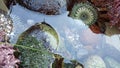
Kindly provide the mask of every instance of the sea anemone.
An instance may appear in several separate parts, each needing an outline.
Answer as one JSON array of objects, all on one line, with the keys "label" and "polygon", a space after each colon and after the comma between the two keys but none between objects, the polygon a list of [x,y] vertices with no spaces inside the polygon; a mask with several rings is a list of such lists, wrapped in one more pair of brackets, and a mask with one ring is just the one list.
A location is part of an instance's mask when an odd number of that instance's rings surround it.
[{"label": "sea anemone", "polygon": [[92,4],[91,4],[87,2],[86,3],[84,2],[80,2],[82,3],[75,4],[72,9],[72,11],[70,15],[72,18],[77,19],[81,19],[85,24],[90,25],[96,22],[97,21],[97,17],[98,17],[97,11]]}]

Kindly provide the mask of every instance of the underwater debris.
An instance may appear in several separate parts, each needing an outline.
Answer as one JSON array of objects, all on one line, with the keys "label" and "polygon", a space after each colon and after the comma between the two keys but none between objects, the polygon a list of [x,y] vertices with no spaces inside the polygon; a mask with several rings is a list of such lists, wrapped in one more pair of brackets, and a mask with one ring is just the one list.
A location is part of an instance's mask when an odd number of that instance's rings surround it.
[{"label": "underwater debris", "polygon": [[64,65],[63,61],[65,59],[61,56],[57,54],[54,54],[55,59],[53,63],[52,64],[52,68],[63,68],[63,63]]},{"label": "underwater debris", "polygon": [[58,54],[54,54],[55,59],[53,63],[52,64],[52,68],[84,68],[84,66],[80,63],[75,60],[71,60],[69,61],[71,62],[67,63],[64,62],[64,58]]},{"label": "underwater debris", "polygon": [[73,8],[72,9],[71,14],[70,12],[70,17],[74,18],[75,19],[81,19],[85,24],[90,25],[91,25],[97,21],[98,16],[97,11],[93,5],[87,2],[86,3],[82,2],[80,3],[75,4]]},{"label": "underwater debris", "polygon": [[19,61],[14,54],[14,53],[18,51],[16,50],[14,50],[13,46],[11,44],[7,43],[0,43],[0,68],[18,68],[18,65],[16,64],[20,63],[20,59]]}]

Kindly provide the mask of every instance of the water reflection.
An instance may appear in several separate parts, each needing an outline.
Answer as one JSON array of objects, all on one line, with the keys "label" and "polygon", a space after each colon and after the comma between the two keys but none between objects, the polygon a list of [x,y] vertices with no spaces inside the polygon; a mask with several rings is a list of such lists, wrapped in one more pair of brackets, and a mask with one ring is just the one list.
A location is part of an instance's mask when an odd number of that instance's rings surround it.
[{"label": "water reflection", "polygon": [[[12,10],[11,16],[13,19],[14,29],[13,34],[14,32],[14,37],[11,37],[11,42],[15,44],[18,37],[20,34],[31,26],[37,23],[38,22],[42,22],[45,18],[45,21],[49,24],[56,30],[59,35],[60,39],[60,41],[58,49],[55,53],[57,53],[61,55],[65,58],[69,60],[73,59],[77,60],[82,63],[85,64],[85,62],[93,62],[91,61],[86,61],[89,57],[93,55],[97,55],[102,59],[104,60],[105,57],[108,56],[115,60],[116,62],[117,60],[120,65],[120,60],[119,58],[120,54],[120,50],[119,39],[116,39],[117,37],[111,36],[111,39],[110,37],[103,34],[96,34],[91,31],[83,22],[78,20],[74,20],[66,15],[68,15],[68,12],[64,13],[60,15],[52,16],[53,15],[49,16],[45,15],[35,12],[30,11],[18,5],[14,5]],[[16,17],[12,16],[13,15],[17,16]],[[101,61],[95,60],[99,62]],[[113,41],[115,42],[110,42]],[[115,38],[116,40],[114,40]],[[97,64],[96,62],[95,64]],[[105,64],[107,64],[106,62]],[[109,41],[110,40],[112,41]]]}]

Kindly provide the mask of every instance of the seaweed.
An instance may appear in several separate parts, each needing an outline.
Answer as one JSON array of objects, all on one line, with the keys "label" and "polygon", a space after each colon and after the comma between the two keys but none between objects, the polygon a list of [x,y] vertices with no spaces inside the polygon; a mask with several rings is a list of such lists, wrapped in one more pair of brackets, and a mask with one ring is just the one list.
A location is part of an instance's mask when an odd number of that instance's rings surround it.
[{"label": "seaweed", "polygon": [[31,36],[25,36],[27,37],[23,37],[25,38],[21,40],[22,39],[18,39],[18,40],[15,46],[14,47],[18,49],[19,49],[20,53],[19,59],[21,60],[20,68],[48,68],[49,67],[52,60],[52,53],[51,53],[44,47],[42,42],[39,41],[35,38]]}]

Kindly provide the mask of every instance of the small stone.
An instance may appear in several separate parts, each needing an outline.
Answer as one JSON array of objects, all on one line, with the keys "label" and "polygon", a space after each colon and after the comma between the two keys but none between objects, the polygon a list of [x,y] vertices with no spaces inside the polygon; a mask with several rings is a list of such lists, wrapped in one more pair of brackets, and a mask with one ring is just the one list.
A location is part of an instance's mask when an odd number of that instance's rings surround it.
[{"label": "small stone", "polygon": [[85,63],[85,68],[106,68],[105,62],[103,60],[100,56],[94,55],[92,56],[90,56]]}]

